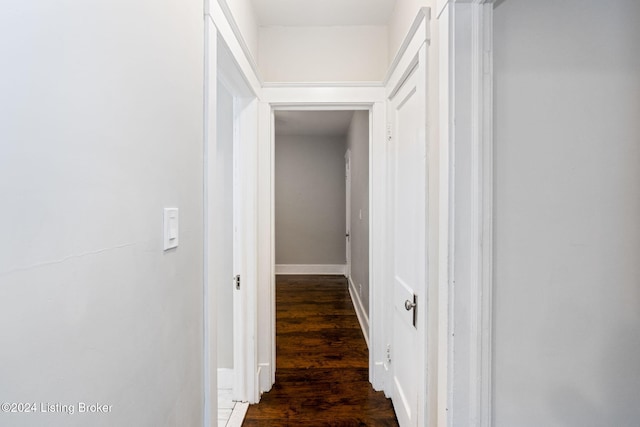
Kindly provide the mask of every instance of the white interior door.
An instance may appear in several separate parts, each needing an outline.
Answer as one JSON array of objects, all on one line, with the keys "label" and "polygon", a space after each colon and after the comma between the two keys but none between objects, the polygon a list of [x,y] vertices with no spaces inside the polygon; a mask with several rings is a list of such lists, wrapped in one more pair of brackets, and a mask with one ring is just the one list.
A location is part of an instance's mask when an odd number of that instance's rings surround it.
[{"label": "white interior door", "polygon": [[246,392],[243,386],[245,377],[244,372],[246,368],[242,362],[242,353],[246,351],[244,341],[240,338],[243,331],[243,301],[241,292],[243,291],[243,279],[247,280],[242,268],[243,255],[242,248],[242,229],[244,220],[243,201],[244,197],[243,190],[243,179],[241,168],[243,153],[240,137],[238,114],[239,99],[234,97],[233,138],[233,200],[232,204],[233,216],[233,261],[232,265],[233,273],[229,283],[233,290],[233,347],[234,361],[232,398],[239,401],[246,400]]},{"label": "white interior door", "polygon": [[393,402],[400,426],[417,426],[419,418],[419,402],[423,400],[425,366],[424,347],[425,333],[423,324],[426,305],[426,196],[427,192],[426,129],[426,91],[423,67],[418,63],[390,100],[389,111],[393,133],[392,142],[392,166],[391,183],[393,210],[393,261],[392,265],[393,281],[393,331],[392,350]]},{"label": "white interior door", "polygon": [[217,287],[217,325],[218,389],[234,389],[233,397],[239,399],[243,397],[237,384],[241,382],[242,375],[241,370],[235,369],[242,350],[240,337],[242,323],[237,313],[242,313],[242,303],[236,284],[241,279],[242,263],[242,206],[243,196],[241,183],[242,179],[240,167],[241,149],[238,132],[236,108],[237,101],[231,88],[219,81],[217,88],[217,102],[216,143],[210,147],[215,153],[215,183],[211,217],[215,240],[212,245],[215,249],[211,272]]},{"label": "white interior door", "polygon": [[[228,318],[218,325],[218,338],[230,332],[224,328],[232,329],[231,341],[218,342],[218,350],[225,350],[221,347],[232,345],[232,367],[230,371],[234,400],[256,402],[259,397],[255,387],[257,383],[256,340],[256,309],[255,305],[257,253],[255,249],[257,237],[257,209],[255,209],[257,141],[257,101],[241,76],[226,45],[218,38],[217,49],[217,78],[226,91],[224,120],[214,126],[219,130],[222,126],[226,129],[216,147],[224,147],[224,154],[218,158],[217,170],[226,170],[223,182],[214,182],[220,192],[227,194],[218,205],[213,204],[209,207],[211,212],[225,211],[226,215],[222,223],[223,231],[212,226],[214,232],[209,237],[213,246],[224,236],[225,265],[220,269],[211,268],[212,280],[221,283],[225,297],[218,302],[224,305],[224,312],[231,311],[232,320]],[[223,91],[216,96],[219,102]],[[210,263],[215,266],[216,259]],[[219,221],[213,221],[214,226]]]}]

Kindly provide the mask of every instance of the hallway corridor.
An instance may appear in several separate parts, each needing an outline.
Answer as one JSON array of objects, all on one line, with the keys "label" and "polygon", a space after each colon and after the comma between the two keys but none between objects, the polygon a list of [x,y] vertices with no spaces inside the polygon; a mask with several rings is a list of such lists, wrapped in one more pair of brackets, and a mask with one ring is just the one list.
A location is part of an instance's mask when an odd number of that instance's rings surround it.
[{"label": "hallway corridor", "polygon": [[368,351],[349,295],[346,278],[340,276],[278,276],[276,291],[276,331],[277,365],[276,382],[271,391],[263,395],[259,404],[250,406],[243,426],[396,426],[397,422],[391,403],[382,392],[374,392],[368,380]]}]

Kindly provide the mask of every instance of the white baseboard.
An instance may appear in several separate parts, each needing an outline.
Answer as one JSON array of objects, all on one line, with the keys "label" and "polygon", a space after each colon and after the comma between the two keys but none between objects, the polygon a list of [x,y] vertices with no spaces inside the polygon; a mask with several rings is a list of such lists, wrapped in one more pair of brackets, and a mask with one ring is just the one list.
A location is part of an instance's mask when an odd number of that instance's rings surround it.
[{"label": "white baseboard", "polygon": [[272,388],[271,373],[271,367],[269,363],[260,363],[258,368],[258,372],[259,390],[261,394],[268,391]]},{"label": "white baseboard", "polygon": [[218,389],[233,389],[234,381],[234,370],[229,368],[218,368],[217,373]]},{"label": "white baseboard", "polygon": [[369,340],[369,320],[361,300],[359,293],[356,289],[355,285],[351,277],[348,278],[349,286],[349,291],[356,313],[359,322],[366,342],[368,348],[370,349]]},{"label": "white baseboard", "polygon": [[338,265],[310,264],[311,265],[297,264],[277,264],[275,267],[275,273],[283,275],[344,275],[346,270],[346,265],[342,264]]},{"label": "white baseboard", "polygon": [[[388,378],[389,367],[386,362],[379,361],[374,363],[374,377],[383,380],[376,384],[372,384],[375,391],[382,391],[386,389],[384,379]],[[388,396],[385,390],[385,396],[390,398],[389,394]]]}]

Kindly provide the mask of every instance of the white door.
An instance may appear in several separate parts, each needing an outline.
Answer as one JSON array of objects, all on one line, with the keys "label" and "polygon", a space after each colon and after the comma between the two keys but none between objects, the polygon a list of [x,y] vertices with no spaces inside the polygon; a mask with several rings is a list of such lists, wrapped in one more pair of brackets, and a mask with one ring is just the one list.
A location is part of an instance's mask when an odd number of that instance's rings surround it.
[{"label": "white door", "polygon": [[393,338],[392,342],[393,402],[400,426],[417,426],[419,418],[419,402],[424,399],[425,370],[424,343],[425,337],[424,325],[426,302],[426,197],[427,193],[426,124],[426,80],[423,67],[416,65],[402,85],[390,99],[389,112],[392,131],[392,168],[391,181],[393,222]]},{"label": "white door", "polygon": [[241,339],[243,331],[243,310],[244,302],[242,297],[243,285],[246,280],[246,274],[243,274],[243,268],[242,235],[244,219],[243,203],[244,199],[243,188],[243,178],[241,166],[244,154],[242,148],[238,116],[238,109],[239,99],[235,97],[233,103],[233,159],[233,199],[232,203],[233,217],[233,261],[232,265],[233,271],[232,277],[226,278],[232,289],[233,297],[232,301],[233,311],[233,346],[234,362],[233,377],[232,398],[237,401],[246,400],[246,391],[244,385],[245,371],[246,367],[243,363],[242,355],[245,350],[245,342]]},{"label": "white door", "polygon": [[216,284],[217,314],[217,323],[218,389],[234,389],[233,398],[241,398],[242,389],[236,385],[242,381],[242,372],[237,367],[236,361],[243,350],[241,346],[241,320],[238,315],[242,310],[242,302],[235,282],[241,281],[242,263],[242,209],[243,205],[242,178],[240,166],[242,154],[238,131],[235,95],[232,88],[219,81],[217,86],[216,127],[216,141],[209,148],[214,151],[215,159],[215,180],[210,217],[215,237],[212,245],[215,249],[213,262],[210,271],[213,280]]},{"label": "white door", "polygon": [[[207,274],[211,283],[219,283],[222,291],[212,292],[218,305],[218,317],[217,342],[208,339],[210,353],[222,351],[227,359],[232,346],[232,359],[231,370],[227,360],[223,368],[228,381],[218,378],[220,384],[228,388],[231,381],[234,400],[256,402],[259,396],[256,390],[257,379],[255,306],[257,251],[251,249],[256,247],[257,235],[257,210],[255,206],[256,163],[257,133],[257,102],[238,69],[227,47],[214,31],[210,31],[210,45],[215,44],[215,63],[209,66],[209,79],[216,78],[220,83],[218,92],[209,95],[216,104],[210,107],[217,115],[217,120],[209,124],[210,133],[218,136],[208,144],[208,158],[214,161],[206,165],[212,178],[208,183],[208,200],[209,224],[208,245],[215,248],[223,244],[224,257],[217,257],[213,251],[207,265]],[[215,217],[224,211],[224,219],[218,222]],[[224,170],[224,177],[216,176]],[[220,115],[222,106],[226,110]],[[219,316],[224,311],[224,317]]]},{"label": "white door", "polygon": [[345,277],[351,277],[351,242],[350,238],[351,216],[351,182],[350,159],[350,150],[347,150],[345,156],[345,190],[346,198],[345,202],[346,210],[345,242],[346,246],[346,266]]}]

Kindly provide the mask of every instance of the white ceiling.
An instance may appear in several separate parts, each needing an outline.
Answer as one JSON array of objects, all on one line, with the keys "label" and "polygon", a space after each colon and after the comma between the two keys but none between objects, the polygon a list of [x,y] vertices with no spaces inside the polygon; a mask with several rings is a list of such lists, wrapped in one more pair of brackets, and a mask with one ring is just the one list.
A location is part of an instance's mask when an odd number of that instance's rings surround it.
[{"label": "white ceiling", "polygon": [[328,26],[351,25],[382,25],[386,24],[395,6],[397,0],[252,0],[259,26]]},{"label": "white ceiling", "polygon": [[278,136],[290,135],[303,136],[346,136],[353,115],[353,111],[275,111],[275,134]]}]

